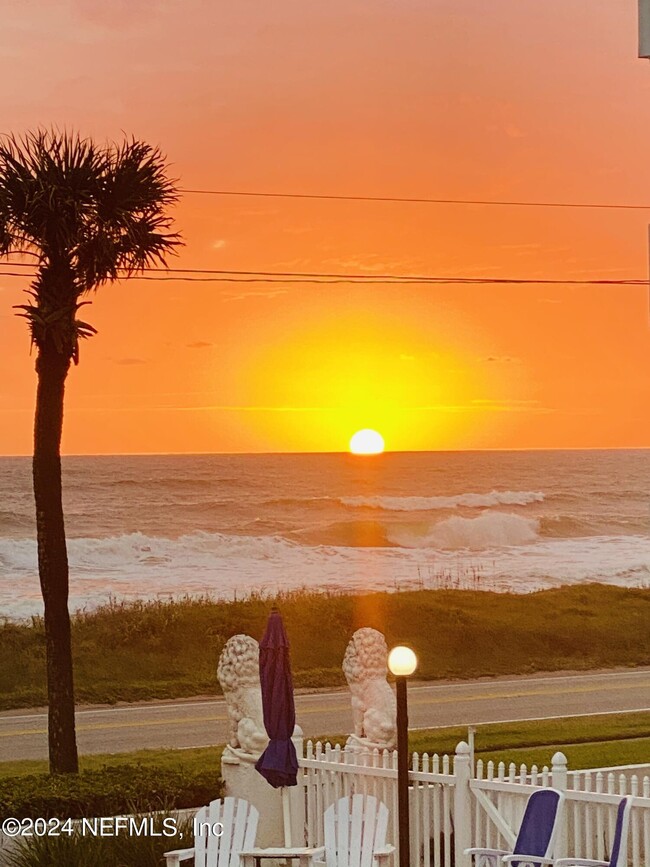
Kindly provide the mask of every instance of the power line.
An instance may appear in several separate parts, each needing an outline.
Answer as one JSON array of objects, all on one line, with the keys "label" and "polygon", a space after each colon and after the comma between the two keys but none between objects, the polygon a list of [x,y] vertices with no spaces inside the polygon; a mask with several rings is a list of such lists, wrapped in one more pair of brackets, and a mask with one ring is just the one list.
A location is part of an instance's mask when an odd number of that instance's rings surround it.
[{"label": "power line", "polygon": [[315,194],[307,193],[279,192],[219,190],[180,188],[179,192],[185,194],[208,195],[237,197],[279,198],[296,199],[368,202],[457,205],[499,206],[510,207],[529,207],[579,209],[623,210],[643,211],[650,210],[650,204],[593,203],[541,201],[466,199],[356,195]]},{"label": "power line", "polygon": [[[377,274],[367,275],[326,272],[299,272],[192,269],[166,269],[146,268],[147,274],[137,274],[119,279],[128,280],[242,283],[320,284],[393,285],[423,284],[428,285],[559,285],[648,286],[648,280],[635,278],[626,279],[596,278],[575,279],[569,278],[462,277],[458,276]],[[0,277],[36,277],[36,273],[0,271]],[[198,274],[211,276],[193,276]]]},{"label": "power line", "polygon": [[[183,275],[188,274],[217,275],[222,278],[283,278],[279,281],[284,283],[284,278],[329,279],[336,279],[344,281],[381,281],[455,283],[537,283],[582,284],[647,285],[647,278],[629,278],[625,279],[601,278],[584,279],[534,278],[463,277],[429,275],[389,274],[359,274],[335,272],[314,272],[259,270],[181,268],[166,268],[146,266],[142,270],[148,273],[168,275],[173,274]],[[31,263],[11,263],[7,266],[27,268],[35,268]],[[121,279],[157,279],[135,274]],[[174,276],[166,279],[179,279]],[[37,276],[33,273],[25,276]]]}]

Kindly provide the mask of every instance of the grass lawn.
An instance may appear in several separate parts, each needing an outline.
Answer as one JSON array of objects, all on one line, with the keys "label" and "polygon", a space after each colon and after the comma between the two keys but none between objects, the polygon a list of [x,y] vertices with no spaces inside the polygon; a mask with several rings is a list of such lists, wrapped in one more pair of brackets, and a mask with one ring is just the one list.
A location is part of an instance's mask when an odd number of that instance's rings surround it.
[{"label": "grass lawn", "polygon": [[[552,720],[536,720],[476,726],[475,751],[477,757],[487,761],[544,766],[550,765],[553,754],[560,750],[567,756],[569,769],[581,769],[631,764],[650,764],[650,712],[571,717]],[[457,743],[468,738],[468,727],[412,730],[409,740],[410,750],[421,753],[453,754]],[[345,743],[344,735],[328,739],[333,743]]]},{"label": "grass lawn", "polygon": [[[536,721],[478,726],[475,737],[476,757],[486,760],[544,765],[550,765],[551,756],[559,749],[567,755],[570,770],[618,765],[650,763],[650,713],[630,713],[566,718],[548,721]],[[180,750],[146,750],[110,755],[81,756],[81,770],[97,770],[101,768],[137,764],[174,770],[197,772],[212,768],[220,769],[220,759],[223,747]],[[457,727],[414,731],[409,739],[411,749],[420,753],[453,753],[456,743],[467,738],[467,729]],[[47,773],[47,761],[0,762],[0,777]],[[331,743],[343,743],[345,738],[341,736],[329,736]]]}]

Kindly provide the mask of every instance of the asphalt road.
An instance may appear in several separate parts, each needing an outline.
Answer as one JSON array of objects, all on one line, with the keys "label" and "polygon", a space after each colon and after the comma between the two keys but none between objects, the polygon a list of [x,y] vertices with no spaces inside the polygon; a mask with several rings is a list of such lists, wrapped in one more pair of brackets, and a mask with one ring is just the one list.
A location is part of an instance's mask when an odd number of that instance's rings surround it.
[{"label": "asphalt road", "polygon": [[[478,724],[490,722],[650,709],[650,668],[611,672],[488,679],[478,681],[412,685],[409,690],[409,721],[412,728]],[[227,717],[223,699],[215,699],[80,709],[77,713],[78,746],[82,754],[125,752],[145,748],[188,748],[224,743],[227,738]],[[47,718],[44,712],[9,711],[0,714],[0,761],[45,758],[47,754]],[[297,720],[307,737],[351,731],[350,693],[341,691],[300,694],[296,696]]]}]

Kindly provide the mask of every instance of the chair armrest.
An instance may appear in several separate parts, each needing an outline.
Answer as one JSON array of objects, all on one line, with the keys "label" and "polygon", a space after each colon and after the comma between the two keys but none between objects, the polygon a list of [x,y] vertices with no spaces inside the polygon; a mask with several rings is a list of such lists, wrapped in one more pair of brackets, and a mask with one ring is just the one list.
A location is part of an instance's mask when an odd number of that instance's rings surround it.
[{"label": "chair armrest", "polygon": [[373,851],[373,858],[376,859],[379,865],[387,864],[389,858],[391,857],[395,850],[395,847],[389,844],[388,844]]},{"label": "chair armrest", "polygon": [[519,854],[509,854],[502,857],[502,862],[505,864],[516,862],[519,867],[529,867],[529,865],[555,865],[555,859],[542,856]]},{"label": "chair armrest", "polygon": [[247,850],[243,850],[239,853],[240,857],[244,856],[251,857],[279,859],[285,857],[313,856],[324,852],[326,847],[289,847],[255,848]]},{"label": "chair armrest", "polygon": [[609,867],[608,862],[598,860],[579,858],[572,858],[563,858],[555,861],[555,867]]},{"label": "chair armrest", "polygon": [[273,848],[256,848],[239,852],[240,863],[240,867],[257,867],[258,861],[265,859],[297,858],[301,867],[311,864],[318,855],[322,855],[325,851],[325,847],[315,847],[317,848],[304,847],[282,848],[275,847]]},{"label": "chair armrest", "polygon": [[194,857],[195,852],[195,848],[186,848],[163,853],[166,860],[166,867],[180,867],[180,862]]},{"label": "chair armrest", "polygon": [[476,856],[472,859],[472,863],[479,865],[481,864],[481,857],[485,865],[486,859],[490,859],[490,863],[496,867],[497,864],[503,856],[508,854],[507,850],[494,849],[482,847],[472,847],[464,851],[465,855]]}]

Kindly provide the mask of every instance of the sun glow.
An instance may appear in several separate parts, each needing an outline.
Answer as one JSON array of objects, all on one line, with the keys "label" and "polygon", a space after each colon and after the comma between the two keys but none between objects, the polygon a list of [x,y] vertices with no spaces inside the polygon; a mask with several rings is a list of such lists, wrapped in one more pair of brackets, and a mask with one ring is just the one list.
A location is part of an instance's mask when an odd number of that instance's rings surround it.
[{"label": "sun glow", "polygon": [[351,437],[349,447],[352,454],[359,455],[374,455],[383,453],[385,445],[383,437],[376,431],[371,429],[363,429],[358,431]]},{"label": "sun glow", "polygon": [[[486,382],[486,371],[493,376],[508,365],[481,365],[475,360],[488,354],[476,340],[471,354],[463,352],[461,339],[448,346],[443,336],[426,334],[422,330],[426,317],[413,321],[402,315],[396,300],[389,309],[352,308],[343,315],[318,315],[302,306],[283,308],[289,320],[273,331],[272,340],[261,325],[251,320],[247,344],[234,342],[228,365],[239,373],[223,393],[224,402],[237,408],[213,414],[214,432],[238,438],[239,450],[257,451],[261,441],[267,451],[316,452],[347,448],[352,433],[371,428],[381,434],[391,452],[465,447],[467,431],[484,430],[492,417],[504,423],[506,412],[487,413],[484,405],[475,402],[476,396],[498,390]],[[218,368],[208,364],[205,374],[205,390],[213,389]],[[347,333],[351,340],[341,340]]]}]

